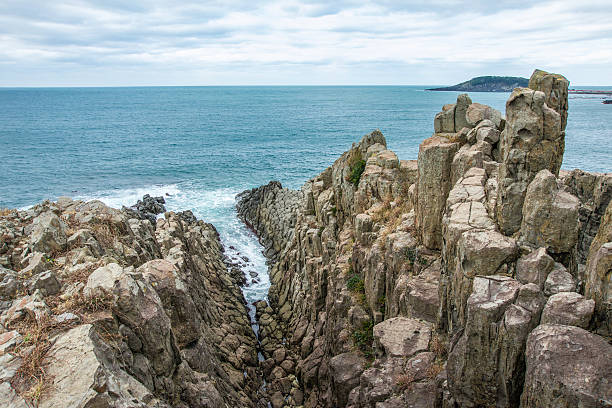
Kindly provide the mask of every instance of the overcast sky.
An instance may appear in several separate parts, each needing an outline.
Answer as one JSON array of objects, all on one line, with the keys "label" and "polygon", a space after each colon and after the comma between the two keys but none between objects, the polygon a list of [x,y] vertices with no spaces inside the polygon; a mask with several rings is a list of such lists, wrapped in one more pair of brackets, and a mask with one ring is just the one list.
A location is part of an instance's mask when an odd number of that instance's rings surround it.
[{"label": "overcast sky", "polygon": [[562,73],[575,85],[612,85],[612,0],[558,0],[554,1],[490,0],[464,1],[446,0],[383,1],[345,0],[226,0],[222,1],[106,0],[0,0],[0,86],[52,86],[322,84],[451,84],[482,75],[529,76],[535,67]]}]

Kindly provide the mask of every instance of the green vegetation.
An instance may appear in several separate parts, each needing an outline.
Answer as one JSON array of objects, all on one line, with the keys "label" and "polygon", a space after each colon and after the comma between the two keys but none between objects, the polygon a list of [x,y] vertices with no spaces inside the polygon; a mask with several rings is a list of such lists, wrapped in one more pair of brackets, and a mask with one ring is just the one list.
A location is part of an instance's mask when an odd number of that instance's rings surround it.
[{"label": "green vegetation", "polygon": [[387,296],[383,295],[379,297],[377,301],[379,307],[379,311],[384,314],[385,312],[386,297]]},{"label": "green vegetation", "polygon": [[348,160],[348,164],[350,169],[350,173],[348,176],[348,181],[352,183],[355,187],[359,187],[358,186],[361,176],[365,169],[366,163],[363,159],[360,151],[356,150],[352,151]]},{"label": "green vegetation", "polygon": [[351,291],[357,293],[361,293],[365,292],[365,288],[363,280],[359,274],[356,273],[348,279],[347,284],[347,288]]},{"label": "green vegetation", "polygon": [[373,337],[373,327],[374,325],[372,319],[363,323],[361,328],[355,330],[352,335],[355,346],[364,353],[365,357],[372,358],[374,355],[372,347]]}]

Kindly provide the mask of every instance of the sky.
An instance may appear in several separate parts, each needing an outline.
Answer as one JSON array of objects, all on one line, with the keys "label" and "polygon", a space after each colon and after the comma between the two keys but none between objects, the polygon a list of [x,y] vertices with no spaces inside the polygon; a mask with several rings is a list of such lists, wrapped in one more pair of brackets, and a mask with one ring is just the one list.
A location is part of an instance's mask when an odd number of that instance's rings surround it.
[{"label": "sky", "polygon": [[159,0],[0,0],[0,86],[130,86],[153,85],[433,85],[455,84],[479,75],[529,76],[535,68],[563,74],[575,85],[612,85],[612,0],[557,0],[553,1],[491,0],[460,1],[454,0],[373,1],[361,0],[186,0],[179,2]]}]

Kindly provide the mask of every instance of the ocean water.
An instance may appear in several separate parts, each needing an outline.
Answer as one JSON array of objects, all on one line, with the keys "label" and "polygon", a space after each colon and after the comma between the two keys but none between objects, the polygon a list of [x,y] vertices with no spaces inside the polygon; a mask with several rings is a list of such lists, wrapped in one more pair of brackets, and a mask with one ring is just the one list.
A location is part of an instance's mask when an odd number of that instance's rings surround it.
[{"label": "ocean water", "polygon": [[[217,226],[226,247],[233,246],[237,250],[227,250],[230,258],[249,257],[245,270],[256,270],[260,282],[244,289],[248,301],[265,298],[269,284],[264,258],[257,240],[235,217],[235,194],[275,179],[295,189],[328,166],[363,135],[378,128],[386,135],[388,146],[402,159],[416,159],[419,143],[433,133],[433,119],[444,103],[454,103],[458,92],[425,92],[424,87],[400,86],[364,87],[153,87],[131,88],[48,88],[0,89],[0,207],[26,207],[47,198],[53,199],[63,195],[84,199],[100,199],[111,206],[131,205],[144,194],[166,195],[168,210],[191,209],[199,217]],[[603,105],[598,97],[571,96],[564,169],[580,168],[592,171],[612,171],[612,105]],[[490,105],[503,112],[508,93],[472,93],[472,101]]]}]

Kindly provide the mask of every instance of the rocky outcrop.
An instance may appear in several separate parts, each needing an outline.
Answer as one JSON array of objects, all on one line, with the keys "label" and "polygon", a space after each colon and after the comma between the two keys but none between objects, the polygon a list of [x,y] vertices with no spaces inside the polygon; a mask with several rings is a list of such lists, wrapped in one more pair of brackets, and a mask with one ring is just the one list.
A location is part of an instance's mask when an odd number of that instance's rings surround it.
[{"label": "rocky outcrop", "polygon": [[[501,160],[498,178],[498,188],[496,219],[503,234],[512,234],[520,228],[522,217],[522,209],[527,188],[537,173],[542,170],[549,170],[553,175],[558,176],[563,156],[565,131],[568,81],[561,77],[555,79],[553,90],[546,79],[533,79],[534,88],[518,88],[513,91],[506,105],[506,124],[501,136]],[[557,99],[565,94],[565,102],[561,102]],[[539,71],[533,74],[543,78],[543,73]],[[547,105],[547,101],[554,105]],[[537,88],[543,88],[544,92]]]},{"label": "rocky outcrop", "polygon": [[[245,193],[240,197],[259,196],[256,200],[239,200],[238,210],[254,228],[262,239],[276,240],[270,273],[272,284],[268,302],[258,305],[269,384],[273,385],[278,400],[289,406],[322,407],[401,407],[556,406],[557,401],[589,401],[594,394],[607,404],[603,387],[610,383],[607,365],[598,363],[580,379],[596,385],[571,386],[564,359],[554,357],[538,370],[539,359],[545,359],[547,344],[534,353],[540,328],[567,327],[566,333],[579,333],[580,347],[572,348],[577,366],[589,365],[593,346],[606,356],[612,346],[588,329],[606,335],[604,320],[608,321],[607,279],[608,219],[604,214],[609,176],[575,172],[559,176],[567,111],[567,82],[561,76],[535,71],[530,88],[515,89],[507,103],[506,120],[495,109],[473,102],[467,95],[460,95],[455,104],[445,105],[434,120],[434,135],[421,144],[417,162],[399,161],[378,130],[364,137],[327,169],[294,193],[295,205],[288,206],[280,185],[273,184]],[[282,354],[295,362],[295,385],[283,388],[280,384],[289,371],[281,371],[274,356]],[[554,334],[555,342],[571,342],[567,334]],[[579,395],[585,388],[589,397]]]},{"label": "rocky outcrop", "polygon": [[133,211],[118,211],[96,201],[86,203],[63,198],[56,203],[46,202],[25,211],[15,211],[0,220],[7,246],[3,275],[0,339],[2,346],[0,369],[2,386],[8,388],[0,396],[1,406],[18,407],[28,403],[43,407],[70,406],[191,407],[266,406],[257,359],[258,343],[252,330],[241,290],[228,272],[218,235],[213,226],[197,220],[189,213],[168,213],[153,226],[148,218],[135,217]]}]

